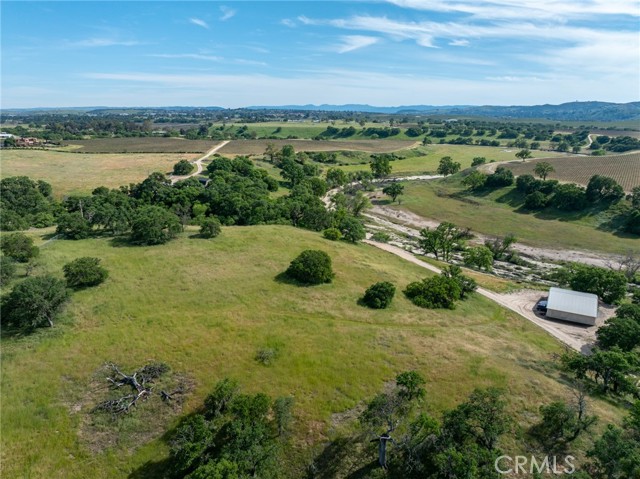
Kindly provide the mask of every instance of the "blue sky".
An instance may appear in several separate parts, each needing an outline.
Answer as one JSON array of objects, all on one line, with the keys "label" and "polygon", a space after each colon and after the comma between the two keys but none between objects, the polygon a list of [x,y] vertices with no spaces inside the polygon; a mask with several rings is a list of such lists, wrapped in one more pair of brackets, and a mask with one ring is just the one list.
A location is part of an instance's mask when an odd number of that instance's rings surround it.
[{"label": "blue sky", "polygon": [[2,107],[107,106],[157,106],[180,105],[238,107],[253,105],[366,103],[374,105],[527,104],[557,103],[579,100],[626,102],[640,100],[640,0],[435,0],[347,1],[240,1],[36,2],[3,0],[1,4]]}]

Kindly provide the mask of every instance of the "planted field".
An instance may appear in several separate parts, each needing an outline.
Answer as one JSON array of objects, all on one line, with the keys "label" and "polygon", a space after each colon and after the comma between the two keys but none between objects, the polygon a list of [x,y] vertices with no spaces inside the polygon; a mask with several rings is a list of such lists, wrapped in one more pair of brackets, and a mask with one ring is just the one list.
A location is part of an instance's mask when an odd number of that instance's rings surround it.
[{"label": "planted field", "polygon": [[622,254],[638,249],[638,236],[613,234],[601,228],[610,219],[603,212],[591,211],[568,213],[550,209],[534,213],[523,212],[520,208],[522,201],[515,201],[516,194],[513,187],[494,190],[485,194],[475,196],[467,193],[457,177],[443,180],[416,182],[407,182],[402,200],[402,208],[426,218],[449,222],[485,235],[502,236],[508,233],[515,234],[519,242],[538,247],[547,247],[555,250],[564,249]]},{"label": "planted field", "polygon": [[[433,144],[425,147],[420,147],[417,151],[425,154],[415,156],[406,152],[398,152],[398,156],[407,156],[405,159],[392,161],[392,175],[431,174],[435,174],[441,158],[448,155],[455,161],[461,163],[462,169],[470,167],[473,157],[485,157],[487,161],[506,161],[514,158],[517,150],[500,147],[469,146],[463,145]],[[352,171],[368,169],[368,165],[363,166],[358,164],[341,167],[344,171]],[[550,153],[535,150],[531,152],[535,156],[543,156],[548,157]]]},{"label": "planted field", "polygon": [[114,138],[79,140],[75,140],[69,141],[66,150],[81,153],[204,153],[219,143],[218,141],[200,140],[188,140],[180,138],[148,137],[143,138]]},{"label": "planted field", "polygon": [[[188,233],[168,245],[152,247],[114,246],[109,238],[75,241],[55,240],[41,249],[41,270],[59,275],[62,265],[80,256],[98,256],[111,275],[103,285],[75,293],[64,317],[53,330],[46,328],[29,337],[2,337],[3,412],[1,441],[3,477],[94,478],[158,478],[168,471],[161,464],[169,449],[162,432],[175,426],[178,417],[158,419],[158,428],[136,444],[129,435],[143,425],[133,410],[114,441],[97,452],[80,433],[95,402],[94,375],[107,360],[129,369],[150,360],[163,361],[192,380],[193,386],[181,414],[196,410],[217,381],[227,376],[238,379],[243,391],[295,397],[290,477],[303,477],[310,457],[299,450],[326,441],[329,430],[336,427],[334,413],[346,412],[372,397],[400,372],[415,368],[427,377],[429,413],[436,414],[459,403],[475,387],[497,386],[508,390],[509,409],[519,423],[531,423],[542,403],[566,398],[570,393],[548,361],[551,355],[562,351],[561,345],[529,322],[476,295],[453,310],[425,310],[413,306],[399,291],[389,310],[370,310],[355,303],[371,283],[383,280],[395,281],[400,290],[409,282],[429,275],[425,270],[369,246],[323,240],[320,234],[284,226],[226,227],[215,241],[189,238]],[[303,249],[322,249],[332,256],[336,276],[333,283],[315,287],[298,287],[275,279]],[[600,415],[603,423],[618,419],[620,412],[602,401],[593,400],[592,413]],[[255,361],[256,352],[263,347],[279,347],[280,357],[269,367]]]},{"label": "planted field", "polygon": [[219,151],[224,155],[261,155],[264,153],[268,143],[273,143],[278,149],[285,145],[292,145],[296,151],[361,151],[373,153],[387,153],[411,147],[419,142],[408,140],[354,140],[350,141],[332,140],[321,141],[307,140],[232,140]]},{"label": "planted field", "polygon": [[549,178],[586,185],[592,175],[601,175],[613,178],[628,192],[635,186],[640,186],[640,152],[602,157],[594,156],[573,156],[554,158],[548,158],[524,162],[517,162],[503,165],[512,170],[515,175],[532,174],[537,163],[541,161],[547,161],[553,165],[555,172],[550,174]]},{"label": "planted field", "polygon": [[28,176],[33,179],[45,180],[53,186],[54,194],[59,197],[76,193],[89,193],[99,185],[114,188],[143,180],[152,172],[169,172],[175,163],[181,159],[193,159],[200,155],[188,154],[78,154],[52,151],[34,150],[7,150],[1,152],[0,163],[1,177],[20,176]]}]

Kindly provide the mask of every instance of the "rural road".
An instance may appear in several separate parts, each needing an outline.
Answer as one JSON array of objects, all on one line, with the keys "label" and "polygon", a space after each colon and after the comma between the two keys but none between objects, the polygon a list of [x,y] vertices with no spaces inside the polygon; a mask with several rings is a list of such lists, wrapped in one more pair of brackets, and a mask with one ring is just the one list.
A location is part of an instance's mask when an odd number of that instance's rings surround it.
[{"label": "rural road", "polygon": [[[593,341],[591,338],[593,332],[586,329],[596,329],[594,328],[587,328],[560,323],[556,323],[536,316],[534,312],[528,308],[523,307],[521,299],[517,298],[510,298],[510,294],[499,294],[480,287],[476,291],[481,295],[529,320],[566,345],[579,352],[588,352]],[[400,248],[389,244],[376,242],[368,240],[364,240],[363,242],[397,256],[412,263],[436,273],[440,274],[442,270],[417,258],[411,253]],[[541,295],[541,292],[533,292],[533,294]]]},{"label": "rural road", "polygon": [[208,158],[229,143],[229,140],[225,140],[211,149],[203,156],[192,162],[192,164],[196,166],[196,171],[188,175],[178,176],[170,175],[171,183],[173,184],[177,182],[200,174],[203,170],[202,160],[203,161]]}]

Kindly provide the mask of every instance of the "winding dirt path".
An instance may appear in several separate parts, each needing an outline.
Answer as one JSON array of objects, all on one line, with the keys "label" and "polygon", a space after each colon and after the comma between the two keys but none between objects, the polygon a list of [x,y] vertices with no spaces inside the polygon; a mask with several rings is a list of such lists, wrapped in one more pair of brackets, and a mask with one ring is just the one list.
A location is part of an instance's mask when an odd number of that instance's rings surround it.
[{"label": "winding dirt path", "polygon": [[192,164],[196,167],[196,171],[191,173],[188,175],[176,176],[178,175],[169,175],[172,184],[185,179],[201,174],[204,168],[201,162],[208,158],[229,143],[229,140],[225,140],[211,149],[203,156],[193,161]]}]

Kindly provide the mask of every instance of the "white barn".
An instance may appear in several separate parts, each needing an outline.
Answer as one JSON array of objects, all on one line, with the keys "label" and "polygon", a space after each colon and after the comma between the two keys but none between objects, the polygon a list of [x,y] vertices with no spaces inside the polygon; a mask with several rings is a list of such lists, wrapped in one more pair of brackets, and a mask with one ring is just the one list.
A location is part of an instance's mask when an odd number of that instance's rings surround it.
[{"label": "white barn", "polygon": [[549,292],[546,315],[547,317],[589,325],[595,325],[598,314],[598,296],[594,294],[580,292],[552,287]]}]

